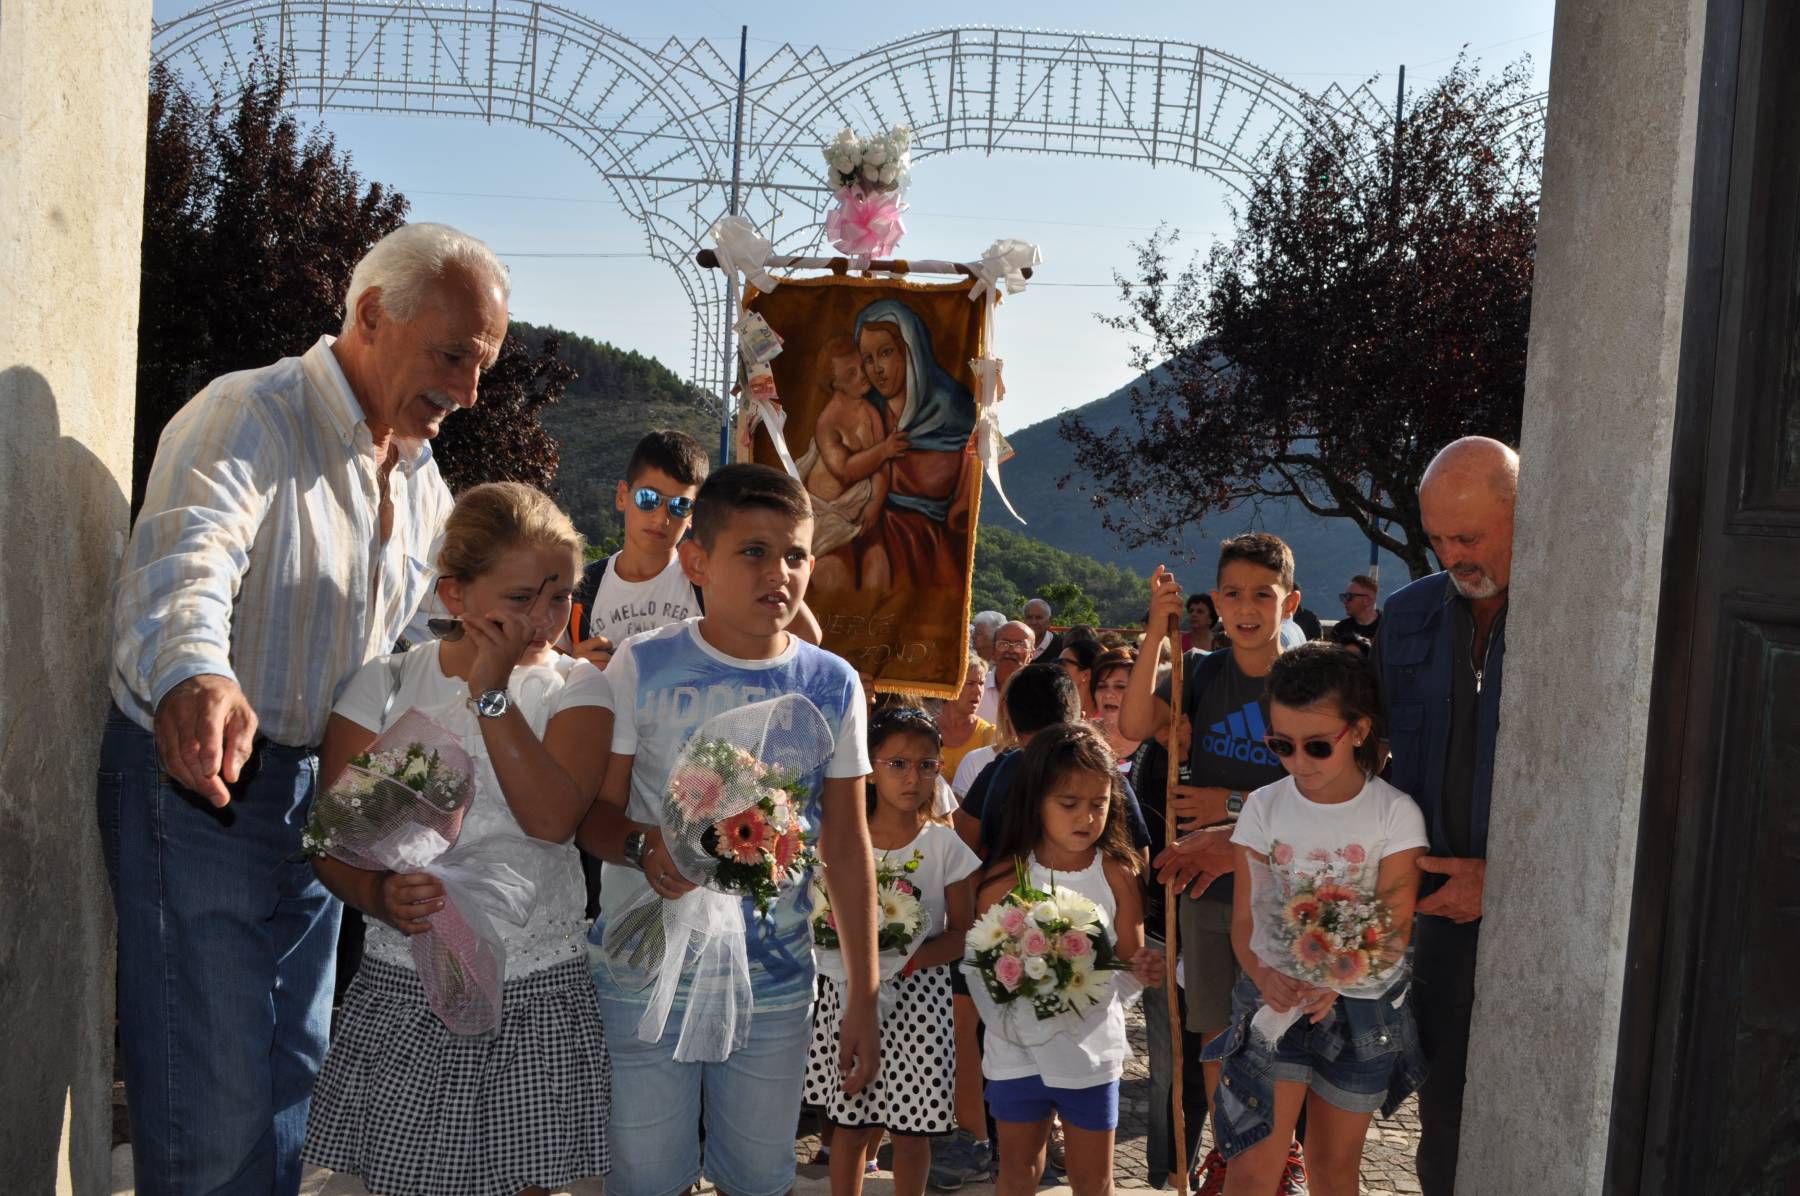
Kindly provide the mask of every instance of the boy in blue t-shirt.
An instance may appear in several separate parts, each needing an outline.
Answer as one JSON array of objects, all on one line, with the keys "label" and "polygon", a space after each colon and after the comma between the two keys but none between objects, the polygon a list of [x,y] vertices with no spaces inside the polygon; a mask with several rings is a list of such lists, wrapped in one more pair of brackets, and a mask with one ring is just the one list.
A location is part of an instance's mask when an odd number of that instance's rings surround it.
[{"label": "boy in blue t-shirt", "polygon": [[[849,664],[790,633],[813,567],[811,506],[805,490],[783,472],[743,463],[711,473],[695,499],[692,537],[680,547],[683,567],[702,591],[704,615],[635,637],[621,646],[604,673],[583,669],[573,676],[562,703],[608,705],[614,712],[612,755],[595,809],[578,836],[584,848],[605,860],[603,904],[589,941],[598,945],[608,923],[648,888],[673,901],[693,888],[670,861],[659,822],[668,775],[693,730],[719,712],[784,694],[804,694],[823,714],[834,735],[834,751],[824,768],[823,790],[807,814],[816,827],[849,974],[850,1002],[841,1033],[840,1063],[846,1092],[859,1091],[878,1068],[873,868],[862,791],[867,773],[866,707],[856,670]],[[800,1110],[810,1034],[814,974],[804,883],[791,885],[765,918],[744,901],[754,1011],[747,1043],[721,1062],[676,1062],[683,998],[679,996],[659,1042],[643,1042],[636,1032],[650,993],[622,988],[601,961],[592,968],[615,1072],[608,1134],[613,1166],[607,1178],[608,1196],[665,1196],[686,1191],[704,1173],[727,1196],[776,1196],[795,1183],[794,1129]],[[704,1165],[699,1131],[704,1090]]]}]

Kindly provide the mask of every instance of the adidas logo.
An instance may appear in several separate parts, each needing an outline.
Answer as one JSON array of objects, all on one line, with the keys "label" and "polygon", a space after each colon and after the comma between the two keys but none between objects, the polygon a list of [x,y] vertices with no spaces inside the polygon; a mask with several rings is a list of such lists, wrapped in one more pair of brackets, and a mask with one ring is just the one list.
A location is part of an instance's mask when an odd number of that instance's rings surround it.
[{"label": "adidas logo", "polygon": [[1214,723],[1207,734],[1202,737],[1202,750],[1208,754],[1263,766],[1279,767],[1279,760],[1262,741],[1267,730],[1258,701],[1252,701],[1220,722]]}]

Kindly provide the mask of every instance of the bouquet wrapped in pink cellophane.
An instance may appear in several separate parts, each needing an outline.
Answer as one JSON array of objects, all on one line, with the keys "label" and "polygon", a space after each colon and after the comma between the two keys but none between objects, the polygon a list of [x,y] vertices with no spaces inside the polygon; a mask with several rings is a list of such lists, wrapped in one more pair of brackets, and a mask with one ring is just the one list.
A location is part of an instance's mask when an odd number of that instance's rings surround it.
[{"label": "bouquet wrapped in pink cellophane", "polygon": [[325,854],[351,866],[372,871],[429,872],[443,881],[447,900],[424,933],[409,936],[408,944],[431,1009],[454,1034],[482,1034],[499,1026],[506,952],[490,918],[497,916],[521,925],[530,912],[534,886],[519,873],[475,846],[456,851],[463,821],[474,799],[474,762],[453,733],[415,710],[408,710],[317,796],[302,844],[307,855]]}]

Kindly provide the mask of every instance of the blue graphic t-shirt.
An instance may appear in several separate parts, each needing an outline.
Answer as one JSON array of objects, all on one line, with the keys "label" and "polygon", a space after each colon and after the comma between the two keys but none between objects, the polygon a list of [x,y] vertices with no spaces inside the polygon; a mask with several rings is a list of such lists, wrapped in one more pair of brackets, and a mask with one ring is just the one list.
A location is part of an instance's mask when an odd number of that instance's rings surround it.
[{"label": "blue graphic t-shirt", "polygon": [[[1184,710],[1192,721],[1188,783],[1200,787],[1217,787],[1249,793],[1288,775],[1263,740],[1269,729],[1266,678],[1245,676],[1228,647],[1224,662],[1202,692],[1198,653],[1190,653],[1184,662]],[[1233,877],[1225,876],[1210,886],[1200,899],[1228,903],[1233,900]],[[1167,700],[1166,679],[1157,694]]]},{"label": "blue graphic t-shirt", "polygon": [[[786,652],[770,660],[744,660],[726,656],[703,641],[696,618],[639,635],[623,644],[602,674],[611,700],[599,702],[615,710],[612,752],[634,757],[627,815],[638,822],[659,822],[665,786],[682,749],[695,729],[716,714],[784,694],[801,694],[820,710],[834,735],[834,750],[822,773],[826,778],[858,778],[870,772],[866,743],[866,706],[857,673],[845,660],[791,636]],[[759,917],[750,899],[744,901],[750,976],[756,1009],[789,1009],[811,1002],[814,983],[807,883],[791,885],[766,917]],[[599,945],[607,922],[648,890],[643,874],[634,868],[605,864],[602,875],[602,910],[589,936],[590,944]],[[650,994],[617,988],[604,963],[594,960],[594,982],[606,998],[644,1002]],[[805,814],[814,836],[820,826],[822,788]],[[571,694],[562,705],[581,704],[579,694]],[[685,991],[674,1008],[683,1007]]]}]

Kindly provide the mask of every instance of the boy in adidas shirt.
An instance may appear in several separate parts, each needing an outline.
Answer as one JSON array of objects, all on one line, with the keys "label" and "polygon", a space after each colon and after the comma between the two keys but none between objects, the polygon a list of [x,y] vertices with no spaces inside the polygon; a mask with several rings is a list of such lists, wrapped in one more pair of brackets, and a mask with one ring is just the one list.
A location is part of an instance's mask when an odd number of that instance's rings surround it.
[{"label": "boy in adidas shirt", "polygon": [[[709,471],[708,455],[696,439],[679,430],[659,429],[646,434],[636,445],[615,494],[615,507],[624,522],[624,545],[616,554],[588,565],[573,595],[573,654],[604,669],[621,643],[630,636],[704,614],[700,594],[684,572],[676,550],[689,528],[694,500]],[[818,624],[809,609],[802,603],[791,630],[810,643],[818,643]]]},{"label": "boy in adidas shirt", "polygon": [[[1293,554],[1282,539],[1253,532],[1222,543],[1212,598],[1230,642],[1230,649],[1209,653],[1191,650],[1184,655],[1182,711],[1191,720],[1188,785],[1177,786],[1173,807],[1181,831],[1235,820],[1246,793],[1286,776],[1278,759],[1262,741],[1269,725],[1265,678],[1281,650],[1281,626],[1300,605]],[[1179,923],[1188,1030],[1209,1041],[1229,1025],[1236,964],[1231,945],[1233,878],[1226,874],[1196,899],[1180,899]],[[1158,652],[1144,651],[1134,665],[1118,718],[1119,732],[1127,738],[1145,740],[1165,729],[1171,718],[1168,682],[1156,683]],[[1160,566],[1153,575],[1148,629],[1164,629],[1183,614],[1184,592],[1173,576]],[[1215,1153],[1206,1159],[1207,1183],[1221,1182],[1224,1164]],[[1219,1064],[1205,1064],[1208,1104],[1219,1079]]]}]

